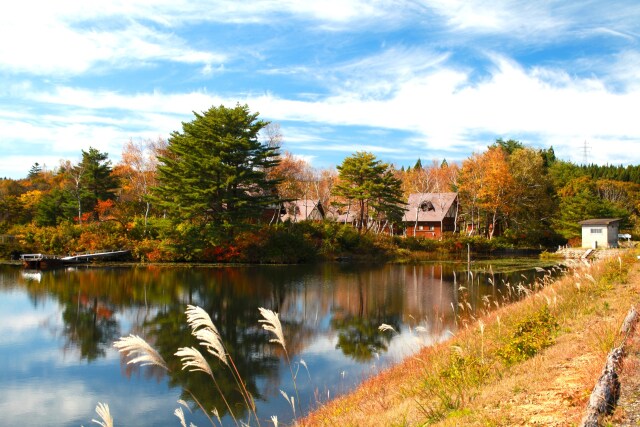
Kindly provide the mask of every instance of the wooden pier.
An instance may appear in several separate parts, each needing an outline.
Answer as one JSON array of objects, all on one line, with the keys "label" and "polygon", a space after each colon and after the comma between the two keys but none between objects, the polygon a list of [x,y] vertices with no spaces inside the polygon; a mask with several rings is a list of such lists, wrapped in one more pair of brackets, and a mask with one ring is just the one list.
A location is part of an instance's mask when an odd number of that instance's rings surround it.
[{"label": "wooden pier", "polygon": [[39,254],[22,254],[20,257],[24,267],[30,269],[50,269],[55,268],[62,267],[64,264],[61,258],[57,256],[38,253]]},{"label": "wooden pier", "polygon": [[61,267],[65,265],[87,263],[100,260],[112,260],[126,257],[130,255],[130,250],[118,250],[112,251],[89,252],[76,254],[65,256],[50,255],[38,253],[39,254],[22,254],[20,258],[25,268],[32,269],[49,269]]}]

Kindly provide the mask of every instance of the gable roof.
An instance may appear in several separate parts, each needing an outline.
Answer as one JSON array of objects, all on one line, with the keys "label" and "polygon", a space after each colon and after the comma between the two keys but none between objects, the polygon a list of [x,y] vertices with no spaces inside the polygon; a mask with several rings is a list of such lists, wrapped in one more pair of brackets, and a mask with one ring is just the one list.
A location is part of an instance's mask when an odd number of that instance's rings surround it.
[{"label": "gable roof", "polygon": [[280,217],[282,222],[289,220],[293,222],[307,220],[314,211],[319,213],[321,217],[325,217],[324,210],[320,201],[307,199],[300,199],[286,202],[282,203],[286,212]]},{"label": "gable roof", "polygon": [[605,225],[607,226],[613,223],[618,222],[621,220],[618,218],[597,218],[595,219],[590,219],[582,221],[579,222],[580,225],[585,226]]},{"label": "gable roof", "polygon": [[457,193],[450,192],[448,193],[414,193],[409,196],[406,209],[403,218],[403,222],[415,222],[417,217],[417,222],[439,222],[443,220],[457,199]]}]

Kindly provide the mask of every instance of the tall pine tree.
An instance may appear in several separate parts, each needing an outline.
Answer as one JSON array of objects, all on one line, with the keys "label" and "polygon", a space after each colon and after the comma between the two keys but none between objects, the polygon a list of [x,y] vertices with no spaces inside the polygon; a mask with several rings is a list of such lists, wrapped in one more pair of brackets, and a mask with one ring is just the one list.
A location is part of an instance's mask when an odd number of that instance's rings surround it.
[{"label": "tall pine tree", "polygon": [[274,190],[276,182],[267,178],[266,171],[279,162],[279,151],[260,142],[257,134],[269,123],[258,119],[258,114],[250,112],[248,106],[237,105],[233,108],[213,107],[201,114],[194,112],[195,120],[182,123],[182,131],[172,132],[164,155],[159,157],[158,173],[159,185],[154,188],[154,197],[159,207],[178,222],[188,223],[201,231],[208,230],[217,235],[232,235],[237,228],[251,223],[262,214],[263,209],[277,200]]}]

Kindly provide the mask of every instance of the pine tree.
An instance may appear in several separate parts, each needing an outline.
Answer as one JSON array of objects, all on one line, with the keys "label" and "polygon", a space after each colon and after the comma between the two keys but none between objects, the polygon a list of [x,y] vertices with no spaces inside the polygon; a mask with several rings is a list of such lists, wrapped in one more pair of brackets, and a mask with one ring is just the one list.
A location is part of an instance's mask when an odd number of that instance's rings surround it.
[{"label": "pine tree", "polygon": [[82,150],[82,160],[78,166],[82,171],[82,185],[87,195],[86,199],[83,202],[85,212],[93,211],[99,200],[113,200],[115,196],[115,191],[118,185],[115,178],[112,174],[111,162],[108,157],[108,153],[102,153],[91,146],[88,151]]},{"label": "pine tree", "polygon": [[401,183],[393,174],[390,166],[375,158],[372,153],[364,152],[358,152],[353,155],[344,159],[343,163],[337,167],[339,174],[339,183],[335,185],[333,194],[344,199],[343,205],[349,205],[358,218],[357,226],[359,233],[366,232],[372,224],[370,220],[385,220],[391,222],[399,220],[404,212]]},{"label": "pine tree", "polygon": [[248,105],[237,105],[233,108],[213,107],[200,114],[194,112],[195,119],[190,122],[183,122],[181,131],[172,132],[164,155],[159,157],[158,173],[159,185],[153,189],[155,199],[159,207],[178,222],[187,222],[201,230],[214,228],[215,233],[222,231],[227,235],[233,235],[235,229],[249,223],[251,219],[260,218],[263,208],[278,200],[273,190],[277,181],[267,179],[266,171],[279,163],[279,153],[276,147],[269,147],[258,140],[258,133],[269,123],[258,119],[258,113],[250,113]]}]

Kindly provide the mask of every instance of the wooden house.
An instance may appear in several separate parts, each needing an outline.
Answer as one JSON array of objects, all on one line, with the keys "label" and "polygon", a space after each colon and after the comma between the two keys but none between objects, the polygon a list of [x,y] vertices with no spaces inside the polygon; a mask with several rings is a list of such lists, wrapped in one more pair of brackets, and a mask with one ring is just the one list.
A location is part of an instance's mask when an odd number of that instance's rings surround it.
[{"label": "wooden house", "polygon": [[284,222],[288,221],[297,222],[308,220],[315,221],[322,221],[325,217],[325,211],[320,200],[300,199],[298,200],[284,202],[281,208],[279,221]]},{"label": "wooden house", "polygon": [[439,239],[444,232],[453,232],[456,228],[456,222],[458,211],[458,197],[457,193],[414,193],[409,196],[406,209],[403,218],[403,222],[406,232],[406,236],[420,237],[434,239]]},{"label": "wooden house", "polygon": [[620,219],[616,218],[601,218],[599,219],[590,219],[579,222],[582,228],[582,248],[613,248],[618,246],[618,234]]}]

